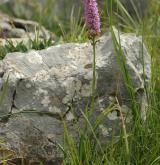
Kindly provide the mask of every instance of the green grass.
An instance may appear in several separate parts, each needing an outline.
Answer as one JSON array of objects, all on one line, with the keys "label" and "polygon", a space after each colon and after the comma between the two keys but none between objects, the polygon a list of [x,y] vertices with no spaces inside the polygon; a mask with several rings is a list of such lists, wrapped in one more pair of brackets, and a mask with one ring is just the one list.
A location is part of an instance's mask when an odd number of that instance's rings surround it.
[{"label": "green grass", "polygon": [[0,46],[0,60],[1,60],[5,57],[7,53],[18,52],[26,52],[32,49],[39,50],[44,49],[48,47],[53,45],[52,40],[53,39],[40,39],[36,37],[35,39],[30,39],[27,44],[22,41],[16,44],[11,40],[6,40],[6,44],[4,46]]},{"label": "green grass", "polygon": [[[126,124],[122,118],[122,123],[121,132],[117,138],[117,136],[113,136],[110,142],[105,145],[101,146],[98,136],[94,127],[94,123],[89,121],[87,114],[82,113],[87,125],[89,127],[87,132],[79,131],[80,136],[78,143],[76,138],[72,137],[65,125],[65,142],[66,148],[64,148],[65,156],[64,164],[70,165],[103,165],[101,164],[110,165],[156,165],[160,164],[160,97],[160,58],[159,54],[160,50],[160,28],[159,13],[160,9],[160,5],[158,1],[152,0],[149,6],[149,10],[145,18],[141,19],[135,10],[136,15],[135,18],[131,17],[130,15],[119,2],[117,5],[117,13],[112,11],[112,8],[107,6],[107,15],[103,14],[103,20],[110,20],[110,25],[112,24],[117,25],[118,28],[125,32],[133,32],[139,35],[143,35],[143,41],[147,47],[152,59],[152,77],[151,81],[149,85],[146,89],[147,94],[149,98],[148,107],[146,108],[147,114],[145,121],[141,120],[138,107],[135,100],[134,91],[132,84],[130,80],[130,76],[127,71],[125,65],[125,61],[123,57],[123,53],[120,46],[114,37],[114,32],[113,37],[118,60],[121,61],[119,65],[123,74],[127,89],[130,95],[131,101],[132,106],[133,120],[130,124]],[[117,101],[117,108],[121,114],[121,109]],[[102,25],[103,27],[108,24],[103,22]],[[109,1],[105,1],[107,5],[112,5],[107,3]],[[104,118],[105,118],[105,114],[101,114]],[[103,120],[97,124],[99,125]],[[110,15],[110,17],[106,16]]]},{"label": "green grass", "polygon": [[[88,116],[89,107],[86,107],[85,112],[81,110],[82,115],[85,121],[86,129],[84,130],[78,127],[78,140],[70,133],[66,123],[64,121],[64,146],[60,146],[64,154],[64,159],[63,164],[66,165],[137,165],[156,165],[160,164],[160,84],[160,13],[160,4],[158,0],[151,0],[146,15],[142,20],[139,15],[134,5],[135,15],[133,18],[122,5],[120,2],[113,1],[115,8],[113,12],[111,1],[105,0],[105,6],[101,9],[102,25],[102,31],[104,32],[108,29],[112,30],[112,34],[114,41],[115,50],[117,53],[117,57],[126,85],[126,87],[130,95],[132,107],[133,120],[130,124],[126,123],[122,116],[121,130],[119,136],[113,136],[109,142],[102,146],[99,138],[97,132],[98,127],[103,121],[110,111],[116,108],[121,113],[121,108],[117,100],[116,104],[106,108],[106,110],[97,117],[96,121],[91,122]],[[134,91],[126,66],[125,61],[123,57],[123,53],[121,49],[121,45],[117,42],[111,27],[114,25],[123,32],[132,32],[143,36],[143,40],[151,56],[152,62],[152,76],[150,84],[145,89],[148,96],[148,105],[146,109],[147,113],[145,121],[141,120],[139,112],[139,108],[135,100]],[[70,20],[65,22],[63,19],[59,22],[60,18],[56,18],[51,15],[52,11],[48,0],[47,0],[44,6],[45,10],[43,16],[40,13],[40,8],[36,8],[33,19],[38,21],[42,24],[56,33],[62,40],[62,42],[81,42],[88,41],[86,29],[83,23],[83,19],[80,14],[82,10],[78,11],[78,18],[74,15],[75,11],[73,6],[71,13]],[[31,46],[28,47],[22,43],[19,44],[15,47],[12,43],[8,42],[4,47],[0,47],[1,57],[3,58],[7,52],[20,51],[25,52],[32,48],[37,49],[41,49],[50,46],[50,41],[39,41],[38,38],[31,42]]]}]

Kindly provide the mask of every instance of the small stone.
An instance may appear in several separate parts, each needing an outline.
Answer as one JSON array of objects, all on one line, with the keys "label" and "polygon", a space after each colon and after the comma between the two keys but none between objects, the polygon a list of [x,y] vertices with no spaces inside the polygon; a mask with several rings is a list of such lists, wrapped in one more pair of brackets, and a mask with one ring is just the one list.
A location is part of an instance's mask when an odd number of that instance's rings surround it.
[{"label": "small stone", "polygon": [[12,37],[13,38],[20,38],[25,34],[25,30],[23,29],[13,28],[12,30],[11,28],[10,34]]}]

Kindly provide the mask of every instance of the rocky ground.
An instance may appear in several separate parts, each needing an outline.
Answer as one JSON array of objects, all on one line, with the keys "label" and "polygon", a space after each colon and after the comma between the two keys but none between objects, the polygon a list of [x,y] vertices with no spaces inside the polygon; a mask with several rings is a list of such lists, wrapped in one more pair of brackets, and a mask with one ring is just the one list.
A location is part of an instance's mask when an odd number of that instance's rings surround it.
[{"label": "rocky ground", "polygon": [[[15,53],[7,54],[5,58],[1,61],[1,82],[1,87],[2,91],[7,81],[7,92],[0,107],[1,121],[0,125],[1,129],[0,133],[0,137],[5,139],[4,148],[13,150],[18,157],[23,157],[28,159],[31,161],[41,161],[46,162],[59,160],[61,154],[58,150],[56,144],[63,142],[63,132],[64,134],[62,118],[68,122],[71,130],[75,130],[75,123],[81,126],[83,122],[80,109],[84,110],[90,99],[91,94],[90,87],[92,80],[92,51],[90,43],[84,43],[82,44],[74,43],[58,45],[39,51],[32,50],[27,53]],[[97,106],[95,116],[99,113],[105,111],[106,107],[113,103],[116,96],[124,114],[128,115],[128,123],[132,117],[130,110],[130,100],[128,100],[128,96],[112,42],[111,34],[107,34],[101,37],[97,45],[97,100],[96,98]],[[133,84],[136,91],[137,99],[142,110],[145,103],[143,91],[144,90],[143,77],[143,68],[140,62],[141,57],[139,53],[142,41],[133,34],[122,34],[120,37],[123,50],[124,50],[127,67]],[[114,130],[115,125],[119,125],[120,117],[115,109],[108,116],[102,125],[99,126],[100,133],[105,139],[110,136]],[[150,58],[144,46],[144,57],[146,80],[150,80]],[[115,31],[116,35],[119,34]]]}]

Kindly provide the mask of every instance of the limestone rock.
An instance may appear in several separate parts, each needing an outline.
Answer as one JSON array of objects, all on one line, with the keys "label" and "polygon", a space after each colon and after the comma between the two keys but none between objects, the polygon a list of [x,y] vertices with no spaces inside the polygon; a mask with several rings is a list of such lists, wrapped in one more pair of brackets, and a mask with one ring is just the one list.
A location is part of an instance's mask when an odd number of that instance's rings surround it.
[{"label": "limestone rock", "polygon": [[[67,43],[69,44],[56,45],[40,51],[31,50],[27,53],[15,53],[9,54],[1,61],[0,72],[1,92],[8,76],[8,88],[1,106],[0,111],[1,120],[0,125],[0,138],[5,140],[4,145],[6,148],[14,150],[19,156],[35,161],[40,160],[45,162],[50,161],[55,161],[61,159],[62,155],[58,148],[57,143],[63,144],[63,129],[62,118],[64,118],[69,125],[69,129],[76,135],[76,130],[75,125],[79,125],[83,127],[83,118],[80,110],[85,110],[86,105],[90,102],[92,75],[92,48],[89,42],[80,44],[76,43]],[[104,111],[113,100],[117,96],[120,105],[124,111],[124,113],[130,111],[130,98],[126,89],[122,74],[118,63],[112,40],[111,34],[109,33],[101,37],[97,45],[96,74],[97,72],[96,109],[95,116]],[[133,34],[121,34],[120,37],[123,50],[126,61],[126,65],[129,73],[135,90],[140,89],[143,91],[144,85],[143,76],[149,81],[151,75],[150,58],[145,47],[143,47],[143,53],[145,75],[143,73],[141,48],[142,48],[141,38],[137,37]],[[120,118],[116,110],[108,114],[104,122],[98,127],[102,135],[105,139],[111,135],[112,131],[118,128]],[[143,92],[139,93],[137,91],[137,100],[140,104]],[[5,118],[7,113],[13,114],[7,116],[9,118]]]},{"label": "limestone rock", "polygon": [[9,16],[3,13],[0,13],[0,43],[1,45],[5,45],[6,41],[6,39],[9,40],[13,41],[13,42],[15,45],[23,41],[25,43],[29,42],[30,39],[34,39],[37,37],[39,37],[39,39],[48,39],[50,38],[55,39],[55,36],[38,23],[33,21],[25,20],[12,17]]}]

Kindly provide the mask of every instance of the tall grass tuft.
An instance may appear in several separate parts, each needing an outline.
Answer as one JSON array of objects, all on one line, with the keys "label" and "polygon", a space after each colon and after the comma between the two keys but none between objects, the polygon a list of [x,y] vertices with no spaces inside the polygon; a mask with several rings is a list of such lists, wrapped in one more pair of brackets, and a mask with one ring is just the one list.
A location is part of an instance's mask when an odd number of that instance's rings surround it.
[{"label": "tall grass tuft", "polygon": [[[96,133],[96,129],[100,124],[105,119],[109,112],[113,110],[115,107],[108,107],[108,111],[97,116],[97,120],[101,119],[100,122],[91,123],[87,115],[82,111],[82,115],[86,122],[88,126],[89,130],[85,131],[79,128],[79,134],[78,139],[72,136],[71,141],[70,138],[71,135],[69,131],[65,131],[67,142],[64,144],[71,146],[66,149],[66,153],[64,161],[64,164],[93,165],[126,165],[158,165],[160,162],[160,122],[159,124],[160,116],[160,91],[159,84],[160,80],[159,63],[159,53],[160,49],[159,44],[159,36],[156,34],[160,34],[158,27],[160,26],[160,22],[157,22],[158,18],[158,14],[160,7],[156,0],[152,0],[150,10],[147,15],[148,16],[141,21],[138,11],[133,3],[133,7],[136,13],[136,17],[132,17],[123,6],[118,0],[117,2],[117,8],[121,11],[121,15],[117,15],[112,17],[113,12],[112,9],[112,3],[110,3],[111,8],[107,6],[107,13],[106,20],[110,20],[110,29],[112,33],[115,49],[119,63],[128,92],[130,96],[132,108],[133,116],[132,122],[130,124],[126,123],[117,100],[117,103],[114,105],[120,112],[122,125],[121,130],[118,136],[113,135],[110,141],[106,143],[106,145],[101,146],[100,140]],[[142,35],[142,42],[144,42],[148,49],[151,55],[152,59],[152,78],[150,84],[147,86],[145,86],[145,92],[147,92],[148,100],[148,105],[146,108],[146,118],[144,122],[141,118],[140,110],[135,98],[135,93],[128,70],[127,70],[125,61],[120,41],[121,40],[116,38],[112,26],[116,20],[120,20],[117,23],[121,29],[126,32],[135,32],[140,35]],[[143,57],[143,46],[141,51]],[[74,146],[74,152],[72,147],[72,146]],[[110,18],[107,18],[109,14]],[[154,15],[151,13],[156,13]],[[104,25],[104,21],[102,24]],[[72,141],[72,145],[70,144]]]}]

